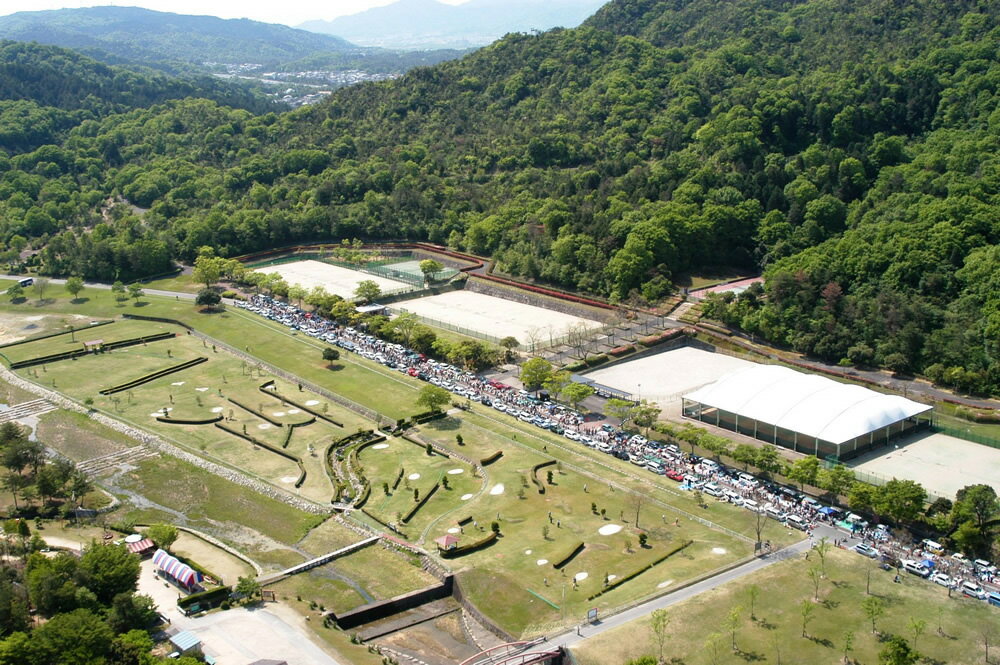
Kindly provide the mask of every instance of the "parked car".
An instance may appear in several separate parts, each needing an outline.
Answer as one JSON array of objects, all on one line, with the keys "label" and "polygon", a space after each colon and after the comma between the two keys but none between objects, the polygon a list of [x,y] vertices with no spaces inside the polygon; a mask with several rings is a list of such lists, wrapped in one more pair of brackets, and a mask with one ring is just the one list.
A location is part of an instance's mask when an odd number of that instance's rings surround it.
[{"label": "parked car", "polygon": [[871,558],[875,558],[879,556],[878,551],[874,548],[870,546],[865,543],[859,543],[852,548],[858,553]]},{"label": "parked car", "polygon": [[919,562],[914,560],[903,560],[902,565],[903,569],[909,573],[913,574],[926,579],[930,576],[931,572],[930,570]]},{"label": "parked car", "polygon": [[929,579],[935,583],[945,587],[954,587],[955,582],[950,576],[940,571],[937,571],[932,574]]},{"label": "parked car", "polygon": [[987,598],[987,594],[983,588],[975,582],[969,581],[963,581],[959,587],[960,590],[963,595],[980,600],[984,600]]},{"label": "parked car", "polygon": [[684,475],[679,472],[675,470],[671,469],[666,472],[666,477],[677,482],[680,482],[684,480]]}]

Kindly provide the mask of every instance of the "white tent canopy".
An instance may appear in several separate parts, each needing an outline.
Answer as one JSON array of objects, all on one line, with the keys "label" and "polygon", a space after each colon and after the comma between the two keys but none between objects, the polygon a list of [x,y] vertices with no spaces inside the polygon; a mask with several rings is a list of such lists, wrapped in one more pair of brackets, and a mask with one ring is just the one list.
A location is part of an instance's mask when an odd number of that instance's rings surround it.
[{"label": "white tent canopy", "polygon": [[729,374],[712,383],[684,396],[688,400],[734,414],[835,444],[841,444],[905,419],[930,411],[932,407],[898,396],[879,393],[860,386],[845,384],[816,375],[802,373],[785,367],[773,365],[756,365]]}]

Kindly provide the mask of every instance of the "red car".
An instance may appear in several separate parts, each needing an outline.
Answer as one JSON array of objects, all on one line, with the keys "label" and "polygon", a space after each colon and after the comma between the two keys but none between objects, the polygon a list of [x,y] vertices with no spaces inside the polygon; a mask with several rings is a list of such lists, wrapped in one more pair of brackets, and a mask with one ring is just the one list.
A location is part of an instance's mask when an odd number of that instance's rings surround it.
[{"label": "red car", "polygon": [[672,480],[679,482],[683,481],[684,475],[675,470],[671,469],[666,471],[665,475]]}]

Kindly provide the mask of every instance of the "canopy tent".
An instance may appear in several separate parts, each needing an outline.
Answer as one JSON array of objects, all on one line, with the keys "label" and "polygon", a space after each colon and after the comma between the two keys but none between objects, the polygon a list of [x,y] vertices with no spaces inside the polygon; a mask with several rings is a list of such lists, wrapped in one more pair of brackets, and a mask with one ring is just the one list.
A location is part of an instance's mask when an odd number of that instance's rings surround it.
[{"label": "canopy tent", "polygon": [[919,416],[926,416],[933,408],[896,395],[882,394],[860,386],[842,383],[817,375],[800,372],[778,365],[755,365],[731,373],[710,384],[683,396],[683,414],[796,450],[843,459],[875,446],[918,426]]},{"label": "canopy tent", "polygon": [[131,540],[126,539],[125,545],[129,552],[140,555],[140,556],[155,548],[154,542],[148,538],[141,538],[137,540]]},{"label": "canopy tent", "polygon": [[189,587],[201,581],[201,575],[189,566],[183,563],[163,550],[159,548],[153,555],[153,563],[165,574],[185,586]]}]

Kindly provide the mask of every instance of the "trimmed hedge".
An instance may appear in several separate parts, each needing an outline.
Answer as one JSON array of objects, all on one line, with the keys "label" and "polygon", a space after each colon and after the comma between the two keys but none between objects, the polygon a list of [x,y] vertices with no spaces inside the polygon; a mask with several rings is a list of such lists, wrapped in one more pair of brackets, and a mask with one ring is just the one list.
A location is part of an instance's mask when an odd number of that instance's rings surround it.
[{"label": "trimmed hedge", "polygon": [[491,531],[484,538],[464,546],[460,546],[449,550],[443,550],[438,546],[439,555],[445,558],[454,558],[460,556],[466,555],[484,548],[494,543],[498,538],[498,534]]},{"label": "trimmed hedge", "polygon": [[394,492],[399,485],[402,479],[405,472],[404,468],[401,466],[399,472],[396,478],[391,487]]},{"label": "trimmed hedge", "polygon": [[580,542],[565,556],[552,564],[554,569],[559,570],[569,564],[585,547],[585,542]]},{"label": "trimmed hedge", "polygon": [[629,344],[612,348],[607,354],[614,357],[620,357],[636,351],[636,349],[633,345]]},{"label": "trimmed hedge", "polygon": [[170,332],[161,332],[156,334],[116,341],[117,342],[110,342],[101,346],[102,351],[128,347],[155,341],[159,341],[176,337],[176,333]]},{"label": "trimmed hedge", "polygon": [[500,450],[487,457],[483,458],[479,460],[481,466],[486,466],[495,462],[500,459],[503,455],[503,451]]},{"label": "trimmed hedge", "polygon": [[654,335],[640,338],[639,341],[643,346],[650,347],[656,345],[685,334],[685,329],[675,328],[657,335]]},{"label": "trimmed hedge", "polygon": [[606,593],[645,572],[662,562],[671,556],[691,545],[693,541],[687,540],[671,549],[664,555],[658,558],[649,564],[623,577],[616,579],[601,590],[588,597],[588,601],[596,598]]},{"label": "trimmed hedge", "polygon": [[276,427],[283,427],[284,424],[251,407],[248,406],[228,396],[227,400],[231,403],[267,422]]},{"label": "trimmed hedge", "polygon": [[208,358],[204,357],[199,357],[192,360],[148,374],[128,382],[121,384],[99,391],[103,395],[109,395],[130,389],[168,375],[174,373],[184,370],[202,363],[207,362]]},{"label": "trimmed hedge", "polygon": [[11,363],[11,369],[20,369],[29,367],[83,356],[92,353],[88,350],[76,350],[41,356]]},{"label": "trimmed hedge", "polygon": [[440,486],[440,481],[433,486],[431,488],[422,499],[420,499],[417,503],[406,515],[402,517],[401,522],[405,525],[417,512],[436,492]]},{"label": "trimmed hedge", "polygon": [[180,419],[161,416],[156,417],[157,421],[169,424],[194,425],[203,425],[215,423],[223,420],[223,416],[220,414],[216,414],[215,416],[204,419]]},{"label": "trimmed hedge", "polygon": [[282,445],[282,449],[287,449],[290,443],[294,429],[289,426],[285,426],[285,435],[283,439]]},{"label": "trimmed hedge", "polygon": [[443,411],[437,410],[435,411],[429,411],[417,414],[411,417],[411,421],[415,424],[422,424],[437,419],[445,417],[447,414]]},{"label": "trimmed hedge", "polygon": [[404,538],[407,537],[405,533],[397,528],[385,522],[366,509],[361,507],[361,512],[379,524],[383,526]]},{"label": "trimmed hedge", "polygon": [[186,608],[196,604],[212,607],[229,598],[232,592],[232,587],[227,586],[217,588],[202,592],[191,594],[185,597],[178,598],[177,605],[181,608]]},{"label": "trimmed hedge", "polygon": [[289,453],[266,442],[259,440],[252,436],[233,429],[217,422],[214,426],[258,446],[292,461],[296,463],[300,470],[300,475],[293,487],[298,488],[304,483],[306,477],[306,471],[301,459]]},{"label": "trimmed hedge", "polygon": [[353,506],[356,510],[362,508],[369,498],[371,491],[371,487],[370,483],[366,481],[364,487],[362,494],[354,501]]},{"label": "trimmed hedge", "polygon": [[603,354],[600,354],[589,356],[585,359],[586,367],[593,367],[604,363],[609,360],[609,355],[601,353]]},{"label": "trimmed hedge", "polygon": [[180,326],[191,332],[195,331],[191,326],[181,321],[175,319],[135,314],[126,313],[121,316],[126,319],[131,319],[166,323]]},{"label": "trimmed hedge", "polygon": [[571,372],[577,372],[581,370],[586,369],[587,365],[585,361],[581,360],[577,360],[563,366],[563,370]]},{"label": "trimmed hedge", "polygon": [[557,464],[556,460],[550,460],[533,466],[531,472],[531,479],[538,489],[538,494],[545,494],[545,489],[544,484],[539,481],[537,477],[537,473],[540,469]]},{"label": "trimmed hedge", "polygon": [[[273,396],[297,408],[310,414],[315,418],[319,418],[324,420],[339,427],[344,428],[343,424],[303,404],[298,403],[288,398],[277,391],[273,380],[269,380],[257,388],[264,393]],[[295,425],[298,426],[311,423],[303,423]]]}]

